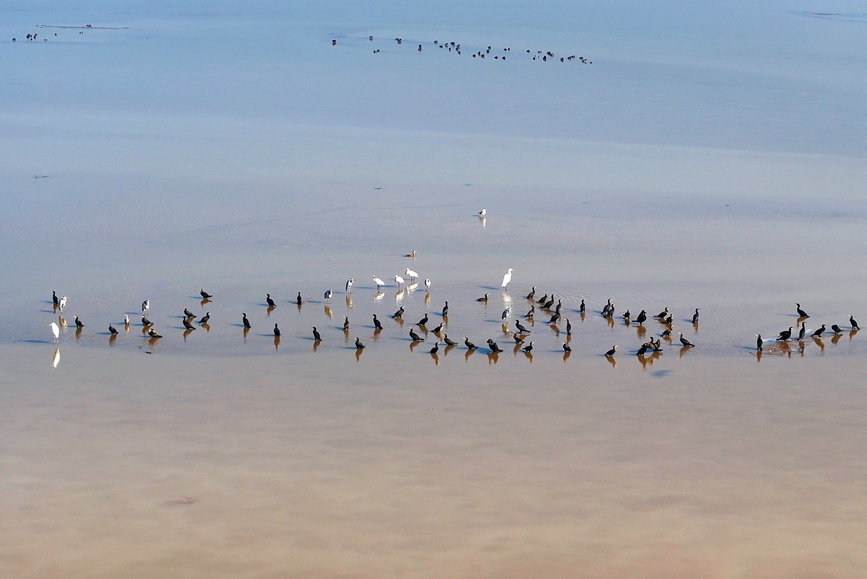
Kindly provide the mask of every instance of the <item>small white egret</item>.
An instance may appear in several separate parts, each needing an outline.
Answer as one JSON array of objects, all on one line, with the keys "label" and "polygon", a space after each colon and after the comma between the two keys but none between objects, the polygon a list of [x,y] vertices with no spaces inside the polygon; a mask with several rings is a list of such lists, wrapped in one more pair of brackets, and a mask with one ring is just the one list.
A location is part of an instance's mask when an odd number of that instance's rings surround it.
[{"label": "small white egret", "polygon": [[57,344],[59,341],[60,329],[58,325],[53,322],[48,325],[52,329],[54,343]]},{"label": "small white egret", "polygon": [[345,290],[347,293],[351,291],[352,286],[354,282],[354,278],[350,277],[346,282],[345,286]]},{"label": "small white egret", "polygon": [[510,283],[513,269],[508,267],[508,271],[506,273],[503,277],[502,283],[501,286],[503,290],[507,289],[507,285]]},{"label": "small white egret", "polygon": [[399,275],[395,275],[394,278],[395,282],[400,286],[400,285],[405,283],[405,282],[404,278]]},{"label": "small white egret", "polygon": [[141,305],[141,309],[143,313],[147,313],[148,312],[150,307],[150,303],[149,299],[145,299]]},{"label": "small white egret", "polygon": [[67,296],[64,295],[59,299],[58,308],[61,313],[63,313],[63,311],[67,303]]},{"label": "small white egret", "polygon": [[417,272],[414,271],[408,268],[406,268],[405,273],[405,275],[409,276],[411,280],[415,280],[419,277]]},{"label": "small white egret", "polygon": [[378,290],[386,285],[384,281],[377,277],[377,276],[373,275],[373,280]]}]

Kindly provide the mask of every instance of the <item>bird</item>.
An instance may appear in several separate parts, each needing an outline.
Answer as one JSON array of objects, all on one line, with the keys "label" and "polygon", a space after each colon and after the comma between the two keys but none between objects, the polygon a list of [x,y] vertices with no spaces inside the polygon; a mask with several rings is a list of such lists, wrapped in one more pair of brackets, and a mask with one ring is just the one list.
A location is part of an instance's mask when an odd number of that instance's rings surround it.
[{"label": "bird", "polygon": [[644,356],[648,350],[649,348],[647,343],[643,344],[642,344],[638,351],[636,353],[637,356]]},{"label": "bird", "polygon": [[532,340],[528,345],[523,347],[523,351],[528,352],[528,353],[532,351],[534,346],[534,342]]},{"label": "bird", "polygon": [[185,317],[188,318],[192,318],[197,317],[186,307],[185,307],[183,312]]},{"label": "bird", "polygon": [[145,316],[147,315],[142,315],[141,320],[142,323],[144,327],[151,326],[154,324]]},{"label": "bird", "polygon": [[486,292],[483,297],[477,299],[476,301],[481,302],[487,302],[488,300],[488,295]]},{"label": "bird", "polygon": [[424,341],[424,339],[419,336],[414,330],[410,329],[409,331],[409,335],[412,341],[416,342],[420,341]]},{"label": "bird", "polygon": [[442,309],[442,316],[445,317],[448,315],[449,309],[448,301],[445,301],[444,305]]},{"label": "bird", "polygon": [[242,313],[242,321],[244,328],[248,329],[252,327],[246,315],[246,313]]},{"label": "bird", "polygon": [[196,328],[186,319],[185,318],[182,322],[186,330],[195,330]]},{"label": "bird", "polygon": [[555,312],[551,317],[548,322],[549,326],[551,324],[555,324],[559,321],[560,317],[560,313]]},{"label": "bird", "polygon": [[856,330],[860,330],[860,328],[857,322],[851,314],[849,319],[851,327]]},{"label": "bird", "polygon": [[405,310],[404,306],[401,305],[399,308],[392,316],[394,319],[402,319],[403,313],[404,315]]},{"label": "bird", "polygon": [[507,272],[504,275],[502,280],[501,287],[503,290],[507,290],[507,285],[511,282],[513,268],[508,268]]},{"label": "bird", "polygon": [[567,335],[571,335],[572,331],[572,325],[569,319],[567,318],[565,319],[566,323],[566,333]]},{"label": "bird", "polygon": [[296,300],[296,304],[300,306],[301,304],[302,306],[302,298],[300,290],[297,294]]},{"label": "bird", "polygon": [[59,298],[56,294],[56,291],[53,290],[52,293],[52,301],[54,306],[58,306],[59,304]]},{"label": "bird", "polygon": [[524,326],[523,326],[519,320],[515,320],[515,325],[519,332],[523,334],[530,333],[530,331]]},{"label": "bird", "polygon": [[405,283],[405,282],[404,278],[399,275],[395,275],[394,278],[395,281],[399,288],[400,285]]},{"label": "bird", "polygon": [[662,311],[655,316],[658,319],[664,319],[668,317],[669,313],[669,308],[670,307],[666,306],[663,311]]},{"label": "bird", "polygon": [[386,285],[384,281],[377,277],[377,276],[373,275],[372,277],[377,289],[378,290]]},{"label": "bird", "polygon": [[321,336],[319,332],[316,327],[313,327],[312,330],[313,332],[314,340],[318,342],[321,341]]},{"label": "bird", "polygon": [[612,357],[615,355],[618,345],[614,345],[611,349],[606,352],[605,355],[607,357]]},{"label": "bird", "polygon": [[457,345],[457,342],[454,341],[450,339],[447,335],[448,334],[443,334],[443,342],[449,347]]},{"label": "bird", "polygon": [[383,328],[382,324],[381,323],[378,319],[376,314],[373,314],[373,323],[374,325],[376,330],[382,330]]},{"label": "bird", "polygon": [[421,326],[425,326],[429,320],[428,314],[426,312],[425,315],[419,321],[416,325]]},{"label": "bird", "polygon": [[416,257],[417,250],[414,250],[409,253],[410,254],[406,254],[402,257],[406,257],[410,258],[415,259]]},{"label": "bird", "polygon": [[413,281],[417,279],[419,277],[417,272],[414,271],[406,267],[405,271],[405,275],[409,276],[412,282]]},{"label": "bird", "polygon": [[763,350],[763,340],[761,334],[756,334],[757,338],[756,344],[759,351]]},{"label": "bird", "polygon": [[524,336],[520,334],[517,332],[513,332],[513,338],[516,343],[519,344],[524,342]]},{"label": "bird", "polygon": [[58,308],[61,313],[63,313],[63,311],[67,303],[67,296],[61,296],[58,303]]},{"label": "bird", "polygon": [[803,340],[804,337],[806,333],[805,322],[802,322],[800,329],[799,328],[798,339],[799,341]]},{"label": "bird", "polygon": [[840,334],[842,331],[842,329],[836,324],[832,324],[831,329],[832,327],[832,331],[836,334]]},{"label": "bird", "polygon": [[482,217],[486,216],[486,209],[484,208],[479,211],[478,211],[477,215],[480,217]]},{"label": "bird", "polygon": [[348,294],[351,290],[352,286],[355,280],[351,277],[346,281],[345,286],[345,290]]},{"label": "bird", "polygon": [[642,325],[644,321],[646,321],[647,317],[646,312],[645,310],[641,310],[641,311],[638,316],[637,315],[636,322],[640,325]]},{"label": "bird", "polygon": [[801,308],[800,303],[796,303],[796,310],[798,314],[799,317],[806,318],[811,317]]},{"label": "bird", "polygon": [[53,334],[53,340],[56,345],[59,341],[60,330],[59,326],[55,323],[53,322],[49,324]]},{"label": "bird", "polygon": [[435,327],[432,331],[435,334],[439,334],[442,330],[444,325],[445,324],[441,323]]},{"label": "bird", "polygon": [[268,306],[272,308],[276,307],[276,304],[272,298],[271,299],[270,293],[266,293],[266,302]]},{"label": "bird", "polygon": [[428,278],[425,278],[424,282],[423,282],[426,289],[429,289],[431,286],[432,281]]},{"label": "bird", "polygon": [[781,331],[777,339],[779,341],[786,341],[791,337],[792,331],[792,327],[789,327],[788,330]]},{"label": "bird", "polygon": [[207,324],[210,318],[210,313],[206,311],[206,315],[201,318],[198,322],[200,324]]},{"label": "bird", "polygon": [[355,345],[356,349],[363,349],[365,346],[358,337],[355,337]]},{"label": "bird", "polygon": [[489,347],[492,351],[492,353],[497,353],[502,351],[496,343],[491,339],[487,339],[487,343]]},{"label": "bird", "polygon": [[430,354],[432,354],[432,355],[437,353],[439,349],[439,341],[437,341],[434,346],[434,347],[430,349]]},{"label": "bird", "polygon": [[329,289],[325,291],[323,296],[325,301],[327,301],[331,299],[333,294],[333,291],[330,287]]},{"label": "bird", "polygon": [[582,299],[579,308],[579,312],[583,314],[586,310],[586,306],[584,300],[585,299]]},{"label": "bird", "polygon": [[275,337],[279,337],[281,334],[281,332],[279,328],[277,323],[275,323],[273,331]]},{"label": "bird", "polygon": [[506,320],[509,316],[511,312],[511,308],[510,307],[506,307],[503,311],[501,315],[501,320]]},{"label": "bird", "polygon": [[83,322],[80,320],[79,316],[76,315],[74,321],[77,328],[83,328],[84,326]]},{"label": "bird", "polygon": [[159,334],[152,328],[147,332],[150,337],[155,339],[162,338],[163,336]]},{"label": "bird", "polygon": [[128,315],[126,313],[124,316],[124,324],[126,329],[129,329],[130,324],[130,320]]},{"label": "bird", "polygon": [[700,309],[696,308],[692,318],[692,322],[693,324],[697,324],[699,319],[699,310]]},{"label": "bird", "polygon": [[343,331],[347,333],[350,327],[348,316],[344,316]]},{"label": "bird", "polygon": [[542,309],[550,310],[551,307],[554,303],[555,298],[555,294],[552,293],[547,301],[543,302]]},{"label": "bird", "polygon": [[205,300],[209,299],[213,296],[202,288],[201,287],[200,292],[201,297]]},{"label": "bird", "polygon": [[[144,314],[148,312],[150,307],[150,303],[149,299],[145,299],[142,304],[141,306],[141,310]],[[61,298],[61,301],[63,301],[63,298]]]},{"label": "bird", "polygon": [[567,353],[572,351],[571,346],[567,343],[569,342],[563,342],[562,346],[565,353],[566,351]]},{"label": "bird", "polygon": [[473,342],[469,341],[468,337],[464,336],[464,343],[466,347],[470,350],[473,350],[477,348],[477,347]]},{"label": "bird", "polygon": [[687,347],[693,347],[694,345],[689,340],[684,337],[682,332],[679,332],[680,340],[682,346]]},{"label": "bird", "polygon": [[536,291],[536,286],[532,286],[532,288],[530,292],[526,295],[526,299],[530,300],[534,299],[534,298]]},{"label": "bird", "polygon": [[811,337],[820,338],[826,329],[825,324],[823,324],[820,328],[816,329],[811,335]]}]

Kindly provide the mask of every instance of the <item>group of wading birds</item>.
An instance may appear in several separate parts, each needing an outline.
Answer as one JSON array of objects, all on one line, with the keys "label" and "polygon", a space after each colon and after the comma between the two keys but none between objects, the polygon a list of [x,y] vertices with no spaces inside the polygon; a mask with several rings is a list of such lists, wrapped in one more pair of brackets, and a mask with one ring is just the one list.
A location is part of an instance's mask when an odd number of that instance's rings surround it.
[{"label": "group of wading birds", "polygon": [[[548,318],[546,324],[560,334],[559,323],[565,323],[566,340],[561,343],[565,360],[571,353],[572,324],[569,319],[561,316],[562,300],[555,298],[554,294],[537,297],[535,285],[525,297],[531,307],[522,317],[534,324],[538,312]],[[658,357],[663,352],[662,341],[673,343],[673,316],[667,306],[652,318],[664,328],[659,336],[642,343],[634,354],[643,360],[647,357]],[[535,342],[529,339],[531,332],[519,319],[514,319],[514,330],[510,329],[509,319],[513,316],[511,304],[503,310],[501,316],[503,333],[510,336],[514,343],[514,353],[521,351],[531,358]],[[643,337],[644,323],[650,318],[644,309],[633,318],[629,310],[616,314],[615,304],[609,299],[599,314],[612,325],[617,317],[627,325],[637,325],[641,330],[639,335]],[[437,338],[429,353],[436,358],[441,346],[447,351],[460,345],[445,333],[448,322],[449,305],[446,300],[441,311],[442,321],[431,331]],[[808,333],[805,320],[810,316],[796,303],[798,331],[794,325],[780,332],[775,342],[786,346],[790,340],[797,340],[803,351],[803,341]],[[185,306],[182,320],[185,336],[196,329],[196,324],[209,330],[210,311],[200,318]],[[427,337],[430,320],[427,310],[421,319],[413,324],[409,332],[411,350]],[[55,343],[59,343],[60,327],[67,325],[63,313],[68,298],[51,292],[55,312],[60,311],[59,323],[50,323]],[[147,316],[150,309],[150,299],[145,299],[141,306],[142,333],[154,343],[162,337]],[[398,288],[413,289],[417,286],[418,274],[407,267],[403,276],[395,275],[394,280]],[[497,342],[490,338],[486,342],[490,356],[496,357],[502,350]],[[404,323],[405,308],[402,304],[391,316],[400,326]],[[827,329],[823,323],[819,328],[810,332],[810,338],[819,342]],[[677,332],[681,349],[689,349],[696,346],[681,333]],[[509,268],[502,278],[501,289],[505,293],[511,280],[513,269]],[[269,292],[265,299],[268,315],[278,306]],[[240,318],[245,336],[252,326],[245,311]],[[465,335],[462,340],[468,354],[479,348]],[[765,349],[765,340],[757,333],[756,352],[759,357]],[[365,346],[360,337],[354,336],[356,356],[360,356]],[[344,316],[342,329],[347,342],[350,335],[350,324],[348,316]],[[603,354],[612,363],[619,346],[615,344]],[[323,293],[327,313],[334,293],[331,288]],[[372,278],[379,296],[386,282],[374,275]],[[201,288],[202,307],[211,302],[213,295]],[[849,320],[850,336],[861,329],[851,314]],[[314,326],[312,332],[315,350],[322,339],[320,331]],[[373,318],[375,336],[384,329],[375,312]],[[272,328],[276,347],[282,332],[276,322]],[[694,328],[698,329],[699,311],[696,307],[691,319]],[[110,339],[115,339],[119,332],[112,323],[108,325]],[[351,278],[345,284],[347,302],[355,280]],[[832,323],[830,332],[837,336],[843,333],[843,328]],[[586,306],[583,298],[577,310],[582,319],[586,314]],[[74,322],[78,333],[84,326],[82,320],[75,315]],[[429,299],[430,279],[425,279],[426,303]],[[294,303],[300,308],[304,301],[299,291]],[[123,323],[127,332],[130,328],[129,315],[125,315]],[[489,294],[485,293],[477,302],[488,302]],[[404,257],[415,257],[414,251]],[[416,326],[425,337],[415,331]]]}]

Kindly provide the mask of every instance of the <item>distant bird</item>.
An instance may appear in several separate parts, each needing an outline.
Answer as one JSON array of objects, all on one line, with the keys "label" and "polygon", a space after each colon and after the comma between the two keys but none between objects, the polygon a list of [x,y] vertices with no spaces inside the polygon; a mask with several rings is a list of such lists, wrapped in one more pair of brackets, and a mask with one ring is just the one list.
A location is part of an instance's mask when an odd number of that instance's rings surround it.
[{"label": "distant bird", "polygon": [[202,288],[201,287],[200,292],[201,297],[205,300],[209,299],[213,296]]},{"label": "distant bird", "polygon": [[162,338],[163,336],[159,334],[152,328],[147,332],[150,337],[155,339]]},{"label": "distant bird", "polygon": [[799,330],[798,339],[799,341],[803,340],[804,337],[806,333],[805,322],[802,322],[801,326]]},{"label": "distant bird", "polygon": [[489,347],[492,351],[492,353],[498,353],[502,351],[496,343],[491,339],[487,339],[487,343]]},{"label": "distant bird", "polygon": [[693,324],[697,324],[699,320],[699,310],[700,309],[696,308],[692,318],[692,322]]},{"label": "distant bird", "polygon": [[825,331],[826,329],[825,324],[823,324],[820,328],[816,329],[811,335],[811,337],[820,338]]},{"label": "distant bird", "polygon": [[679,339],[682,346],[687,347],[694,347],[694,343],[693,345],[689,340],[684,337],[682,332],[678,332],[680,337]]},{"label": "distant bird", "polygon": [[470,350],[474,350],[478,347],[473,343],[465,336],[464,339],[464,343],[466,347]]},{"label": "distant bird", "polygon": [[319,332],[316,327],[313,327],[312,330],[314,338],[314,340],[318,342],[321,341],[321,336]]},{"label": "distant bird", "polygon": [[668,317],[669,315],[669,307],[666,306],[663,311],[662,311],[654,317],[658,318],[656,319],[664,319]]},{"label": "distant bird", "polygon": [[378,290],[386,285],[384,281],[374,275],[375,276],[372,276],[377,289]]},{"label": "distant bird", "polygon": [[345,290],[348,294],[351,290],[352,286],[355,280],[351,277],[346,281],[345,286]]},{"label": "distant bird", "polygon": [[437,341],[434,346],[434,347],[430,349],[429,353],[433,355],[433,354],[437,354],[437,353],[439,349],[439,342]]},{"label": "distant bird", "polygon": [[516,343],[519,344],[524,342],[524,336],[520,334],[517,332],[513,332],[513,338]]},{"label": "distant bird", "polygon": [[667,328],[661,333],[661,337],[666,338],[670,337],[672,330],[671,328]]},{"label": "distant bird", "polygon": [[607,357],[612,357],[615,355],[617,347],[619,346],[615,345],[605,353],[606,358]]},{"label": "distant bird", "polygon": [[279,328],[277,323],[275,323],[273,331],[275,337],[279,337],[281,334],[281,332]]},{"label": "distant bird", "polygon": [[579,312],[583,314],[586,310],[586,306],[584,300],[585,299],[582,299],[579,308]]},{"label": "distant bird", "polygon": [[572,331],[572,325],[569,319],[567,318],[565,319],[566,323],[566,331],[567,335],[571,335]]},{"label": "distant bird", "polygon": [[441,333],[444,325],[445,324],[441,323],[435,327],[432,331],[434,334],[438,334]]},{"label": "distant bird", "polygon": [[428,323],[429,319],[428,315],[426,312],[423,317],[419,321],[416,325],[423,326],[424,326]]},{"label": "distant bird", "polygon": [[409,253],[410,254],[406,254],[402,257],[406,257],[415,259],[416,255],[416,250],[414,250]]},{"label": "distant bird", "polygon": [[559,321],[560,317],[560,313],[555,312],[548,321],[549,326],[551,324],[555,324]]},{"label": "distant bird", "polygon": [[504,275],[502,280],[501,287],[504,290],[506,290],[508,285],[510,282],[512,277],[512,273],[513,269],[509,267],[507,271]]},{"label": "distant bird", "polygon": [[801,308],[800,303],[796,303],[796,310],[798,314],[799,317],[806,318],[811,317]]},{"label": "distant bird", "polygon": [[483,208],[483,209],[478,212],[477,214],[479,217],[483,217],[486,216],[486,209]]},{"label": "distant bird", "polygon": [[442,309],[442,316],[445,317],[448,315],[449,310],[448,301],[445,301],[444,305]]},{"label": "distant bird", "polygon": [[300,290],[297,294],[296,300],[296,304],[300,306],[301,304],[302,306],[302,298]]},{"label": "distant bird", "polygon": [[551,306],[553,306],[555,298],[555,294],[552,293],[547,301],[543,302],[542,309],[550,310]]},{"label": "distant bird", "polygon": [[562,346],[564,351],[568,353],[572,351],[571,346],[567,343],[569,342],[563,342]]},{"label": "distant bird", "polygon": [[408,268],[405,269],[405,274],[409,277],[411,281],[415,281],[418,277],[418,273]]},{"label": "distant bird", "polygon": [[761,336],[761,334],[756,334],[757,338],[756,344],[759,351],[763,350],[763,340]]},{"label": "distant bird", "polygon": [[530,300],[534,299],[534,298],[536,291],[536,286],[533,286],[530,292],[526,295],[526,299]]},{"label": "distant bird", "polygon": [[534,346],[534,342],[532,340],[528,345],[523,347],[523,351],[528,352],[528,353],[532,351]]},{"label": "distant bird", "polygon": [[790,339],[792,332],[792,327],[789,327],[788,330],[781,331],[777,339],[779,341],[786,341]]},{"label": "distant bird", "polygon": [[833,333],[838,334],[842,333],[842,329],[836,324],[832,324],[831,328],[832,328]]},{"label": "distant bird", "polygon": [[649,349],[647,342],[646,344],[642,344],[638,351],[636,353],[637,356],[644,356]]},{"label": "distant bird", "polygon": [[244,328],[248,329],[252,327],[246,315],[246,313],[242,313],[242,321]]},{"label": "distant bird", "polygon": [[275,302],[271,297],[269,293],[267,293],[266,296],[266,302],[268,306],[272,308],[277,306]]},{"label": "distant bird", "polygon": [[343,330],[344,332],[348,332],[350,327],[348,316],[344,316]]},{"label": "distant bird", "polygon": [[124,316],[124,324],[127,330],[128,329],[129,329],[130,324],[130,320],[128,315],[126,313]]},{"label": "distant bird", "polygon": [[59,299],[58,308],[61,313],[63,313],[63,311],[67,303],[67,296],[64,295]]},{"label": "distant bird", "polygon": [[515,325],[519,332],[523,334],[530,333],[530,331],[524,326],[523,326],[519,320],[515,320]]},{"label": "distant bird", "polygon": [[[141,306],[141,310],[144,314],[148,312],[150,307],[150,303],[149,299],[145,299],[142,304]],[[62,297],[61,300],[62,302]]]},{"label": "distant bird", "polygon": [[57,296],[55,291],[53,289],[52,294],[52,299],[54,307],[59,305],[59,297]]},{"label": "distant bird", "polygon": [[431,280],[428,278],[426,278],[423,283],[424,283],[425,288],[428,289],[431,287]]},{"label": "distant bird", "polygon": [[374,325],[376,330],[382,330],[383,328],[382,324],[381,323],[378,319],[376,314],[373,314],[373,323]]},{"label": "distant bird", "polygon": [[638,316],[637,315],[636,322],[640,325],[642,325],[644,321],[646,321],[647,317],[646,312],[645,310],[641,310],[641,311]]},{"label": "distant bird", "polygon": [[183,312],[185,317],[188,318],[194,318],[196,317],[194,313],[193,313],[186,307],[185,307]]},{"label": "distant bird", "polygon": [[355,337],[355,345],[356,349],[363,349],[365,346],[358,337]]},{"label": "distant bird", "polygon": [[330,288],[324,292],[323,296],[325,301],[327,301],[331,299],[333,295],[333,290]]},{"label": "distant bird", "polygon": [[186,330],[195,330],[196,328],[186,319],[185,318],[182,322]]},{"label": "distant bird", "polygon": [[529,319],[533,319],[534,318],[535,310],[535,305],[532,305],[531,307],[525,315],[525,318]]},{"label": "distant bird", "polygon": [[401,305],[398,310],[394,313],[392,317],[396,319],[402,319],[405,310],[404,306]]},{"label": "distant bird", "polygon": [[147,315],[142,315],[141,320],[142,323],[144,327],[151,326],[154,324],[145,316]]},{"label": "distant bird", "polygon": [[510,307],[506,307],[503,311],[501,315],[501,320],[505,320],[509,317],[511,312],[511,308]]},{"label": "distant bird", "polygon": [[851,327],[856,330],[860,330],[860,328],[857,322],[851,314],[849,319]]},{"label": "distant bird", "polygon": [[477,299],[476,301],[481,302],[487,302],[488,300],[488,295],[486,292],[483,297]]},{"label": "distant bird", "polygon": [[48,324],[52,331],[54,342],[55,344],[59,342],[60,329],[58,325],[56,323],[52,322],[52,323]]},{"label": "distant bird", "polygon": [[400,285],[405,283],[405,282],[404,278],[399,275],[395,275],[394,278],[395,281],[399,288]]},{"label": "distant bird", "polygon": [[198,322],[200,324],[207,324],[210,318],[210,313],[206,311],[206,315],[201,318]]},{"label": "distant bird", "polygon": [[548,300],[548,295],[546,294],[545,294],[539,299],[535,302],[543,306]]},{"label": "distant bird", "polygon": [[457,342],[454,341],[450,339],[447,335],[448,334],[443,334],[443,342],[449,347],[457,345]]},{"label": "distant bird", "polygon": [[83,328],[84,326],[83,322],[80,320],[79,316],[76,315],[74,321],[77,328]]},{"label": "distant bird", "polygon": [[410,329],[409,331],[409,335],[412,341],[416,342],[420,341],[424,341],[414,330]]}]

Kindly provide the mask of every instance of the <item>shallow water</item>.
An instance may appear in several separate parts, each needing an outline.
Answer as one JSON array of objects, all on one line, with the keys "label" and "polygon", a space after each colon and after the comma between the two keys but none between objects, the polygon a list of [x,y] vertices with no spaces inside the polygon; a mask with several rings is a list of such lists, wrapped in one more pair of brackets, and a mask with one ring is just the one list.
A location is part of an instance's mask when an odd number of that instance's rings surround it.
[{"label": "shallow water", "polygon": [[[681,5],[539,4],[532,10],[494,5],[415,7],[393,2],[362,10],[356,3],[265,5],[254,11],[230,3],[130,6],[93,2],[74,10],[29,4],[4,8],[0,36],[9,71],[0,98],[2,304],[0,310],[0,430],[4,513],[0,573],[10,576],[570,576],[855,576],[864,568],[863,481],[865,340],[848,326],[850,313],[864,322],[865,248],[865,20],[855,4],[820,17],[799,5],[730,3],[724,11]],[[565,324],[551,328],[537,305],[532,357],[515,350],[499,316],[511,304],[510,330],[531,305],[524,297],[534,284],[538,295],[555,293],[573,326],[571,355],[564,358]],[[598,314],[608,298],[634,315],[670,308],[693,349],[663,341],[663,355],[639,359],[636,349],[663,328],[652,318],[642,329]],[[449,338],[468,337],[483,348],[470,355],[462,345],[430,356],[434,335],[412,348],[407,331],[427,311],[433,328],[447,299]],[[772,339],[796,321],[795,302],[811,313],[806,329],[841,324],[840,336],[781,345]],[[51,343],[51,289],[70,297],[64,318],[82,317],[85,329],[64,328],[57,346]],[[587,56],[594,64],[533,61],[526,48]],[[408,266],[433,283],[402,294],[391,280]],[[211,313],[211,325],[183,335],[183,308]],[[160,340],[143,338],[139,305],[147,297]],[[507,61],[467,58],[490,43]],[[433,45],[433,39],[462,41],[462,57]],[[493,358],[482,345],[490,336],[505,350]],[[498,285],[508,267],[516,269],[507,294]],[[754,353],[756,332],[769,341],[761,358]],[[401,304],[407,309],[403,326],[389,317]],[[268,291],[279,303],[270,314],[263,303]],[[240,324],[243,311],[254,325],[246,337]],[[601,355],[615,343],[621,347],[612,362]],[[373,274],[390,283],[377,296]],[[201,287],[216,295],[201,305]],[[48,42],[24,40],[34,30]],[[358,356],[353,336],[368,346]],[[312,326],[324,336],[315,348]]]}]

